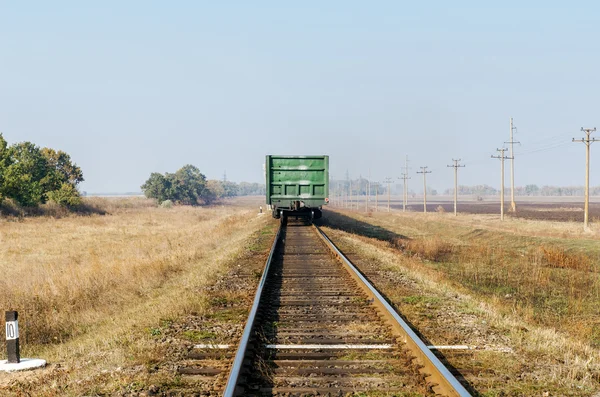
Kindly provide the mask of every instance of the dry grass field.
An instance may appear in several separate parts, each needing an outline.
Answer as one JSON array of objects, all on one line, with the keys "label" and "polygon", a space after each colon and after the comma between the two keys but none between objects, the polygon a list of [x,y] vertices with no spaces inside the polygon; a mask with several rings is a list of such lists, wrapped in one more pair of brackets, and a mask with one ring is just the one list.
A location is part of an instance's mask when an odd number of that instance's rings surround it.
[{"label": "dry grass field", "polygon": [[[23,356],[46,358],[50,365],[44,370],[20,374],[0,374],[0,396],[142,395],[155,387],[164,390],[181,387],[181,380],[174,376],[176,361],[167,357],[181,347],[178,341],[211,338],[224,341],[244,323],[242,309],[218,304],[251,298],[252,285],[238,291],[228,283],[240,283],[235,277],[225,283],[222,291],[212,288],[241,263],[250,272],[250,262],[261,268],[276,224],[269,215],[256,216],[260,198],[238,199],[210,207],[161,208],[142,198],[94,199],[88,199],[89,212],[85,215],[50,210],[37,217],[8,217],[0,220],[0,283],[2,308],[19,310]],[[411,321],[434,343],[471,343],[485,345],[490,349],[475,352],[467,364],[467,378],[482,396],[587,395],[600,390],[600,236],[597,232],[583,233],[580,224],[511,219],[501,223],[492,215],[461,215],[456,218],[447,213],[364,213],[331,209],[327,211],[322,222],[334,241],[353,253],[356,262],[385,276],[375,282]],[[487,379],[490,374],[502,374],[502,382]]]},{"label": "dry grass field", "polygon": [[0,307],[19,311],[20,334],[23,357],[43,357],[52,364],[49,369],[19,376],[0,374],[0,395],[80,395],[88,390],[84,386],[86,377],[111,369],[130,366],[141,363],[152,349],[151,329],[167,319],[171,321],[191,313],[202,311],[204,302],[199,291],[222,275],[247,246],[249,237],[267,223],[267,216],[257,217],[258,200],[239,200],[225,206],[160,208],[147,199],[130,198],[126,199],[91,199],[90,205],[104,210],[106,215],[74,215],[57,218],[47,217],[6,218],[0,221],[0,269],[2,273]]},{"label": "dry grass field", "polygon": [[[600,390],[600,236],[596,233],[582,233],[580,224],[512,219],[503,223],[488,215],[461,215],[457,217],[447,213],[403,213],[399,211],[371,213],[351,211],[328,211],[323,222],[332,233],[343,233],[338,237],[354,243],[352,250],[360,250],[391,269],[409,273],[429,286],[431,291],[452,291],[448,295],[434,297],[442,302],[449,301],[448,296],[464,296],[483,317],[505,330],[502,335],[510,337],[512,348],[528,353],[527,358],[538,365],[535,382],[516,381],[513,390],[522,387],[550,383],[575,391],[549,395],[589,395],[590,390]],[[497,356],[496,365],[502,366],[502,356]],[[509,389],[508,383],[495,390]],[[505,395],[538,395],[525,393]]]}]

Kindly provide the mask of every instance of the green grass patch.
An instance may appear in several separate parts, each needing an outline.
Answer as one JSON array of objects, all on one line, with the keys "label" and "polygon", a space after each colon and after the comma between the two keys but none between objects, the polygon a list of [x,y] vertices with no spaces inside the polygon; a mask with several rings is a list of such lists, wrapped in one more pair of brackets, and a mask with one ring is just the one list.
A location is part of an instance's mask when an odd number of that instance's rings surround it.
[{"label": "green grass patch", "polygon": [[414,296],[409,296],[402,298],[402,302],[407,304],[423,306],[428,304],[431,305],[437,305],[441,304],[441,299],[437,297],[433,297],[420,295],[412,295]]},{"label": "green grass patch", "polygon": [[246,318],[247,314],[246,310],[242,308],[230,308],[232,309],[227,309],[214,312],[207,315],[207,318],[223,322],[239,322],[242,318],[242,322]]},{"label": "green grass patch", "polygon": [[188,330],[183,332],[183,337],[193,342],[216,339],[217,338],[217,334],[213,332],[209,331],[199,330]]}]

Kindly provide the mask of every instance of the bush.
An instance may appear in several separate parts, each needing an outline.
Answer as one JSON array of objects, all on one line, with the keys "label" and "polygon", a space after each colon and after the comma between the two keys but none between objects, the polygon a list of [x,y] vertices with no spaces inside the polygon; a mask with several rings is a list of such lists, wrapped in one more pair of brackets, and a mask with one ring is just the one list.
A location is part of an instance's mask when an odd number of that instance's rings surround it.
[{"label": "bush", "polygon": [[78,206],[82,203],[81,197],[78,191],[72,184],[68,183],[63,183],[59,189],[46,193],[49,200],[63,207],[73,207]]},{"label": "bush", "polygon": [[446,259],[451,254],[454,252],[454,248],[452,244],[444,241],[437,236],[410,240],[398,239],[395,241],[395,245],[411,256],[417,255],[422,258],[435,262],[440,262]]},{"label": "bush", "polygon": [[571,254],[561,248],[550,246],[541,246],[539,249],[545,262],[548,266],[556,268],[571,269],[582,271],[593,271],[593,265],[588,256],[581,254]]},{"label": "bush", "polygon": [[165,200],[159,205],[163,208],[172,208],[173,206],[173,202],[170,200]]}]

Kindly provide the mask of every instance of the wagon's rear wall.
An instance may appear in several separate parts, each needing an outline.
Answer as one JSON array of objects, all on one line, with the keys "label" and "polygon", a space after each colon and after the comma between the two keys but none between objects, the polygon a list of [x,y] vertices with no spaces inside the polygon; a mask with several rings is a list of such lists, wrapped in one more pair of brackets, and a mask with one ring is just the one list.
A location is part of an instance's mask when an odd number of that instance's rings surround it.
[{"label": "wagon's rear wall", "polygon": [[288,156],[266,155],[266,170],[267,204],[276,205],[280,207],[288,207],[290,202],[297,201],[303,201],[308,207],[318,207],[326,204],[329,193],[329,156],[324,155],[314,156]]}]

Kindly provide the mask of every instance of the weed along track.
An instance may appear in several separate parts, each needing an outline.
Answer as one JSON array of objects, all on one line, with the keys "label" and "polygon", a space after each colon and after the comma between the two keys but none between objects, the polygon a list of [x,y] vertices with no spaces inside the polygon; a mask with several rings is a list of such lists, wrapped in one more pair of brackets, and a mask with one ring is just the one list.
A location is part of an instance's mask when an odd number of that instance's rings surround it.
[{"label": "weed along track", "polygon": [[470,395],[366,280],[317,227],[304,222],[291,220],[282,224],[275,241],[229,375],[224,396],[273,395],[385,395],[389,393],[427,395],[465,396]]}]

